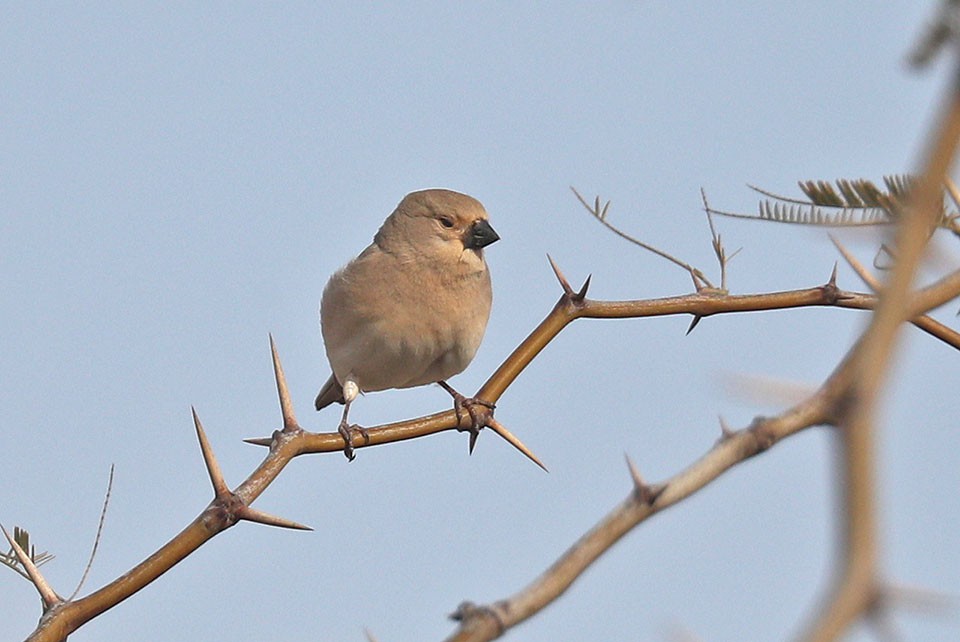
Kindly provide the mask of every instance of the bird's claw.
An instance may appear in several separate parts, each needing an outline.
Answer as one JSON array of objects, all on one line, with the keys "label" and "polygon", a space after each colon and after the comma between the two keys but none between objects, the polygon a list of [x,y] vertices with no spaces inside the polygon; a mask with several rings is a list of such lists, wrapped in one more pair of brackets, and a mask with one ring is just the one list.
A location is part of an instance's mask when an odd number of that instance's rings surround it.
[{"label": "bird's claw", "polygon": [[495,404],[476,398],[461,398],[459,402],[455,402],[455,411],[457,415],[458,422],[462,421],[462,414],[465,408],[470,417],[472,425],[471,431],[477,431],[486,426],[487,419],[492,415],[495,408]]},{"label": "bird's claw", "polygon": [[344,450],[344,454],[348,461],[353,461],[356,456],[354,448],[354,440],[352,431],[357,430],[363,438],[365,443],[369,444],[369,433],[365,428],[356,424],[350,425],[345,422],[341,422],[338,426],[338,431],[345,443]]},{"label": "bird's claw", "polygon": [[475,397],[468,398],[458,394],[454,399],[454,408],[458,422],[458,426],[462,422],[464,409],[469,415],[471,420],[470,427],[466,429],[470,434],[469,447],[469,452],[472,453],[481,430],[488,425],[488,420],[492,415],[495,408],[495,404]]},{"label": "bird's claw", "polygon": [[[451,387],[444,380],[437,383],[446,390],[452,397],[454,401],[454,409],[457,419],[457,426],[459,431],[466,431],[470,432],[469,452],[472,453],[480,431],[487,426],[495,408],[495,404],[476,397],[466,397]],[[461,428],[464,409],[468,413],[471,419],[471,424],[469,428]]]}]

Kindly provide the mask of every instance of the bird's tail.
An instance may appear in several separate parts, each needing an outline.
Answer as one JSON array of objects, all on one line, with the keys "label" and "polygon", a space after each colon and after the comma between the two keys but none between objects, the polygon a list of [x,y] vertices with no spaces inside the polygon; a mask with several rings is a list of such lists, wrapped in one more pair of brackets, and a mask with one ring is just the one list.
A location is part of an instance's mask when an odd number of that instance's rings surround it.
[{"label": "bird's tail", "polygon": [[332,373],[327,382],[323,385],[318,394],[315,401],[315,408],[318,411],[335,402],[341,404],[345,403],[342,388]]}]

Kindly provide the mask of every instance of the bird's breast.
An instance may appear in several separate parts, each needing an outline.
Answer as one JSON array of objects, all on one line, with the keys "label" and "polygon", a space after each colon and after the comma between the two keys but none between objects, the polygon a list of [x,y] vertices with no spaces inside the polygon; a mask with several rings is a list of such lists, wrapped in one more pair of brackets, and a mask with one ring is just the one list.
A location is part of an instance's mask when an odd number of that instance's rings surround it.
[{"label": "bird's breast", "polygon": [[[363,391],[411,387],[447,379],[463,371],[473,358],[482,340],[491,306],[490,278],[481,257],[479,267],[460,262],[439,264],[419,261],[388,261],[386,255],[373,253],[350,265],[332,279],[324,293],[321,318],[327,355],[337,379],[342,381],[351,375]],[[378,259],[380,264],[371,263],[370,257]]]}]

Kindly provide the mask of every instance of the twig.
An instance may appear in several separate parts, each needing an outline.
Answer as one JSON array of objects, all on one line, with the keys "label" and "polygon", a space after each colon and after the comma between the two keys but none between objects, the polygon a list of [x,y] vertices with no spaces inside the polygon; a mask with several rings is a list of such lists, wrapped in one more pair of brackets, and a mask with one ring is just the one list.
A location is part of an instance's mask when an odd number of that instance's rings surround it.
[{"label": "twig", "polygon": [[645,250],[651,252],[684,269],[691,275],[696,290],[700,291],[704,286],[710,288],[714,287],[707,277],[699,270],[668,253],[638,239],[624,232],[609,222],[606,217],[611,202],[607,201],[601,208],[599,196],[592,207],[575,188],[571,186],[571,190],[582,205],[595,219],[617,235]]},{"label": "twig", "polygon": [[108,484],[103,503],[94,542],[89,559],[81,578],[73,592],[67,599],[68,602],[73,600],[79,592],[85,582],[92,567],[99,545],[111,494],[115,467],[111,464],[108,481]]},{"label": "twig", "polygon": [[721,237],[715,228],[713,217],[713,212],[710,207],[706,195],[705,190],[701,187],[701,198],[711,234],[712,244],[721,272],[721,279],[720,292],[727,293],[727,265],[743,248],[739,248],[727,257],[726,251],[722,243]]},{"label": "twig", "polygon": [[942,207],[942,186],[953,160],[960,131],[960,66],[950,81],[945,109],[935,130],[922,174],[912,193],[912,201],[901,216],[896,228],[895,243],[897,258],[870,324],[851,354],[854,378],[838,418],[842,448],[843,534],[841,545],[843,563],[821,608],[817,609],[809,628],[799,639],[820,642],[836,640],[854,621],[868,613],[875,604],[878,589],[875,463],[875,419],[879,394],[884,382],[900,325],[912,316],[911,303],[917,305],[923,296],[914,297],[911,290],[915,272]]},{"label": "twig", "polygon": [[642,480],[628,457],[628,463],[633,487],[628,495],[575,543],[539,577],[518,593],[491,604],[472,609],[469,617],[463,618],[457,630],[447,638],[447,642],[474,642],[494,639],[510,628],[531,617],[562,595],[582,574],[595,561],[631,530],[653,515],[680,502],[704,487],[731,468],[770,448],[783,439],[804,429],[827,421],[839,387],[844,386],[846,379],[841,371],[832,376],[817,393],[776,417],[755,420],[750,427],[735,431],[725,430],[723,436],[694,464],[660,484],[650,486]]}]

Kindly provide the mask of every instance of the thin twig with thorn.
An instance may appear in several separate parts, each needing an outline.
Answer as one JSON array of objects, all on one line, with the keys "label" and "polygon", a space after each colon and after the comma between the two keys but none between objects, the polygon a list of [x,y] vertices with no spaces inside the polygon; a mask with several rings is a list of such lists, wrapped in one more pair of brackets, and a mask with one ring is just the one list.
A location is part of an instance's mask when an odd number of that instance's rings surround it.
[{"label": "thin twig with thorn", "polygon": [[728,256],[722,242],[721,236],[716,230],[713,218],[713,212],[708,203],[705,190],[701,187],[701,196],[712,239],[712,244],[721,272],[721,279],[720,292],[727,293],[727,265],[743,248],[739,248]]},{"label": "thin twig with thorn", "polygon": [[570,188],[584,208],[602,224],[617,235],[634,244],[665,259],[687,271],[693,280],[695,287],[699,292],[705,286],[713,289],[712,284],[700,270],[655,247],[635,238],[609,223],[606,218],[610,204],[609,200],[601,209],[598,196],[592,207],[572,185]]},{"label": "thin twig with thorn", "polygon": [[81,578],[75,589],[67,599],[67,601],[72,601],[80,591],[88,576],[95,558],[101,540],[102,532],[111,495],[114,476],[115,466],[111,464],[106,492],[100,515],[94,542],[89,559]]}]

